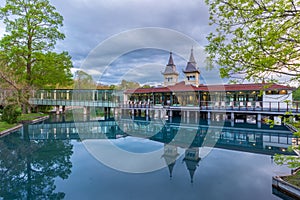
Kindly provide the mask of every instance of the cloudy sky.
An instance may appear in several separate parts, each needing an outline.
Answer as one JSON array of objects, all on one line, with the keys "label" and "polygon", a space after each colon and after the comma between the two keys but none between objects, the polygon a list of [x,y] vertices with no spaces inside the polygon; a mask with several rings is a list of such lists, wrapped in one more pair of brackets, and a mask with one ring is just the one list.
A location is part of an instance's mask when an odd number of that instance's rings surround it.
[{"label": "cloudy sky", "polygon": [[[56,49],[58,51],[68,51],[72,57],[73,63],[75,69],[82,69],[91,74],[96,81],[108,84],[117,83],[124,79],[141,82],[141,84],[150,83],[159,83],[163,82],[163,77],[161,73],[168,61],[170,51],[172,51],[174,56],[174,61],[180,74],[180,79],[183,79],[182,69],[185,67],[192,47],[194,48],[194,55],[201,72],[202,81],[208,83],[219,83],[222,81],[218,77],[218,71],[205,71],[205,55],[203,50],[207,42],[206,37],[212,28],[208,25],[208,9],[203,0],[167,0],[163,1],[159,0],[49,0],[64,18],[64,26],[62,29],[66,36],[66,40],[58,42]],[[2,24],[0,31],[3,33],[4,28]],[[5,1],[0,0],[2,6]]]}]

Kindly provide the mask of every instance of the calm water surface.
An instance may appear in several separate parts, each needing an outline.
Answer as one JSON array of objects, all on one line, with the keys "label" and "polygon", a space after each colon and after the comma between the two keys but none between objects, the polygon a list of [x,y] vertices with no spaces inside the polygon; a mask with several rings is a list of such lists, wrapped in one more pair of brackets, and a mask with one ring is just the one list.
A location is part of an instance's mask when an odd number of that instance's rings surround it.
[{"label": "calm water surface", "polygon": [[[92,134],[99,138],[94,138],[89,135],[81,141],[71,122],[56,122],[52,121],[26,127],[20,131],[0,139],[0,196],[4,199],[146,199],[231,199],[281,199],[272,194],[272,176],[291,173],[286,166],[277,166],[270,156],[275,152],[280,151],[287,146],[292,137],[284,128],[272,133],[262,130],[248,129],[244,131],[238,128],[214,131],[219,137],[216,147],[208,155],[200,159],[184,159],[192,153],[186,154],[191,150],[201,152],[202,137],[207,127],[200,127],[190,148],[186,148],[177,141],[177,146],[171,149],[179,152],[175,162],[155,171],[144,173],[127,173],[108,167],[91,155],[84,144],[90,141],[102,141],[100,132],[110,138],[109,140],[121,149],[135,153],[144,153],[162,150],[163,154],[160,158],[164,163],[166,159],[166,144],[174,140],[174,134],[178,128],[169,127],[165,130],[152,137],[130,136],[115,128],[114,122],[97,122],[98,126],[89,123],[88,130],[93,130]],[[126,159],[121,159],[118,165],[126,165]],[[112,155],[111,159],[120,159]]]}]

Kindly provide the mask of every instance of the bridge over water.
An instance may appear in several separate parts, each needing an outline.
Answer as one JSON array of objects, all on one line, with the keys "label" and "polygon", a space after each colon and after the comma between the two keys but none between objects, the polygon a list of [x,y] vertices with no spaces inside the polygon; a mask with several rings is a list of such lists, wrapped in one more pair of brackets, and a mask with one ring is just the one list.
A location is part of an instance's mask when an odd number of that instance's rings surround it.
[{"label": "bridge over water", "polygon": [[33,98],[29,99],[31,104],[37,107],[42,105],[51,106],[55,106],[58,115],[60,111],[64,112],[67,107],[83,107],[83,114],[89,114],[92,107],[93,108],[102,108],[107,115],[111,114],[116,115],[116,114],[127,115],[132,117],[141,116],[145,116],[151,118],[163,118],[167,117],[172,119],[175,116],[180,116],[187,124],[190,120],[197,119],[224,120],[230,120],[236,122],[244,122],[248,119],[256,123],[260,123],[264,117],[275,117],[281,124],[281,118],[277,116],[284,116],[287,112],[293,115],[300,113],[300,102],[282,101],[254,101],[201,101],[183,105],[170,102],[159,104],[155,104],[151,101],[139,101],[135,102],[126,100],[128,99],[123,91],[109,90],[40,90],[34,93]]}]

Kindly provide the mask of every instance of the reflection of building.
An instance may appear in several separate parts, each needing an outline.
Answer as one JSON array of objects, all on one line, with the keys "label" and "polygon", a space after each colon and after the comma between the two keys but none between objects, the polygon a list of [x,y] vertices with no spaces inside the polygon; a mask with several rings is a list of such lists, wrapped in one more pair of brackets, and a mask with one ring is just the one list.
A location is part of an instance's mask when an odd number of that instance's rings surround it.
[{"label": "reflection of building", "polygon": [[197,168],[199,162],[201,158],[199,156],[199,147],[192,147],[194,148],[190,148],[186,149],[185,154],[185,156],[183,160],[185,163],[188,170],[189,170],[191,181],[193,184],[193,180],[194,174]]},{"label": "reflection of building", "polygon": [[172,145],[166,144],[164,146],[164,154],[162,156],[165,160],[165,161],[168,166],[170,177],[171,178],[172,176],[173,168],[175,164],[177,158],[179,154],[177,150],[177,147]]}]

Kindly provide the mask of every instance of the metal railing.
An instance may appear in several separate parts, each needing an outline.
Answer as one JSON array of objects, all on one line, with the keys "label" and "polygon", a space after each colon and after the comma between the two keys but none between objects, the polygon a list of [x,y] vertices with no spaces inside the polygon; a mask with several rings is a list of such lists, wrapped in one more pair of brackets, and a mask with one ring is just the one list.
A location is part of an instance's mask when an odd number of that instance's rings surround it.
[{"label": "metal railing", "polygon": [[202,101],[197,104],[165,104],[163,103],[159,104],[155,104],[152,102],[144,102],[140,101],[138,102],[130,101],[122,102],[114,100],[115,101],[110,101],[76,100],[45,99],[31,98],[30,103],[34,105],[47,105],[54,106],[58,105],[63,106],[80,106],[103,107],[109,107],[132,108],[141,108],[141,109],[160,107],[168,107],[172,109],[188,107],[197,107],[201,110],[222,110],[245,111],[253,111],[276,112],[285,112],[300,113],[300,102],[295,101],[291,102],[259,101]]}]

